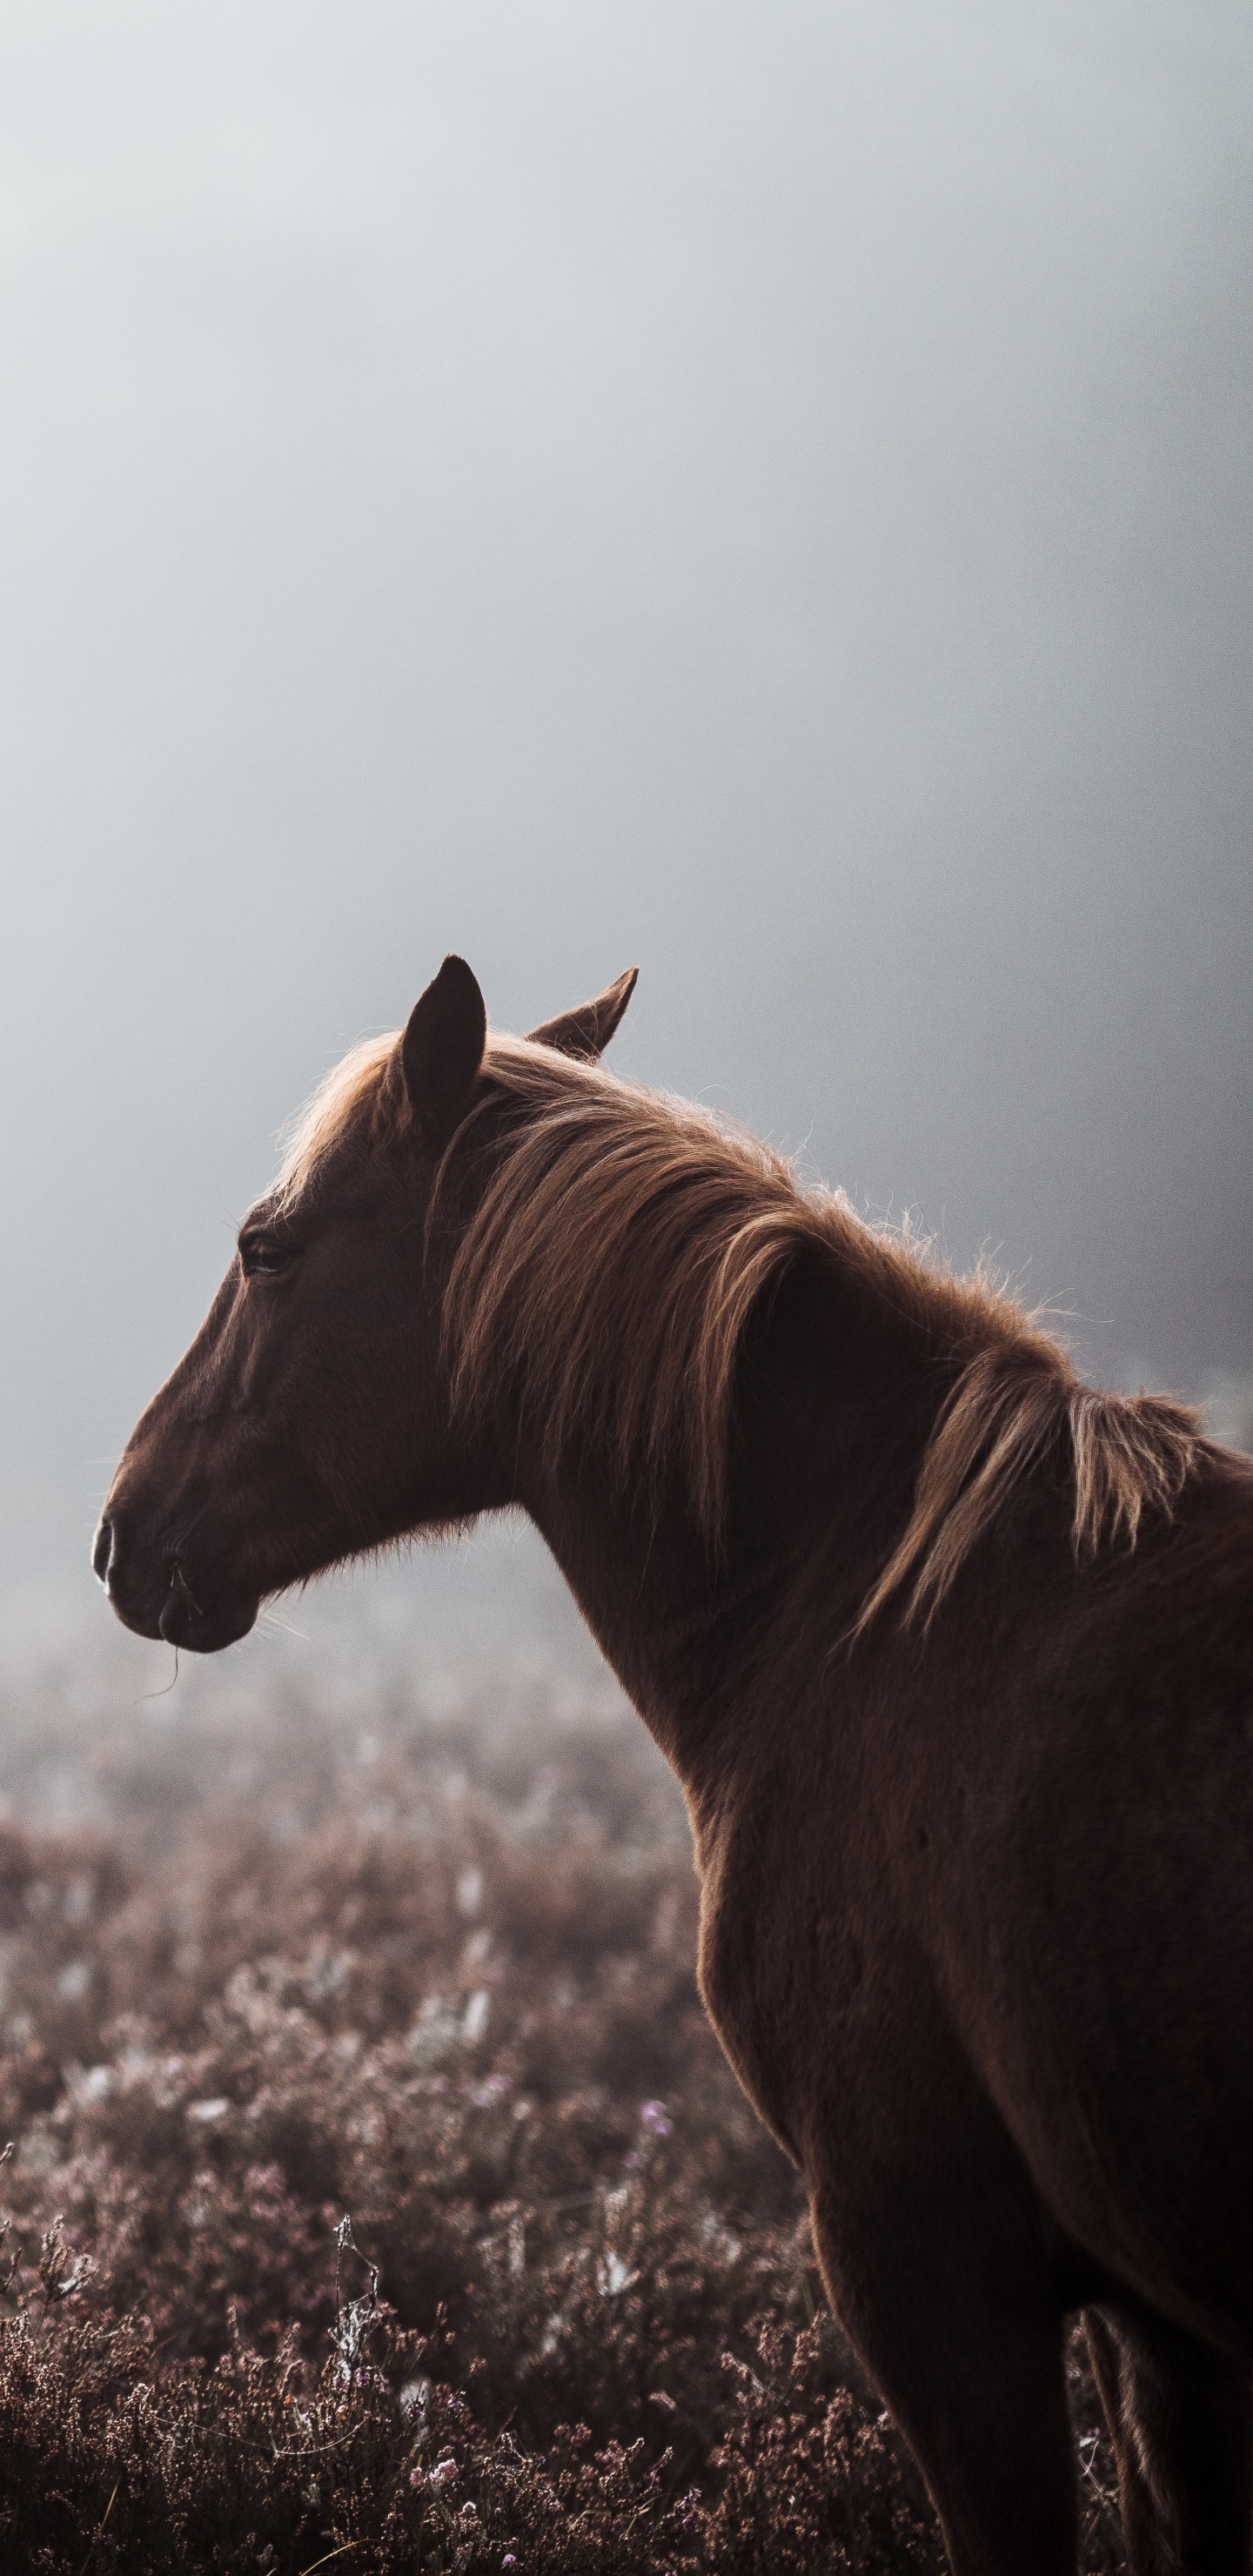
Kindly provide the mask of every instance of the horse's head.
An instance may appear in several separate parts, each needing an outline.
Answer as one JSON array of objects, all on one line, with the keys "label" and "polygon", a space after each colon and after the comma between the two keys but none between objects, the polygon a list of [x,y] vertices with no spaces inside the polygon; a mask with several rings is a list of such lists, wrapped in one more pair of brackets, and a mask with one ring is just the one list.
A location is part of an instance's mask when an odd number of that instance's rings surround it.
[{"label": "horse's head", "polygon": [[[486,1025],[482,994],[468,965],[450,956],[395,1039],[357,1051],[314,1103],[282,1180],[250,1212],[240,1230],[237,1252],[195,1341],[138,1422],[115,1475],[96,1535],[92,1562],[120,1619],[138,1633],[209,1653],[248,1632],[262,1598],[335,1562],[420,1529],[457,1522],[513,1499],[508,1445],[455,1419],[443,1334],[443,1293],[473,1174],[448,1148],[483,1090]],[[597,1056],[625,1009],[633,974],[587,1005],[532,1032],[534,1040],[572,1055]]]}]

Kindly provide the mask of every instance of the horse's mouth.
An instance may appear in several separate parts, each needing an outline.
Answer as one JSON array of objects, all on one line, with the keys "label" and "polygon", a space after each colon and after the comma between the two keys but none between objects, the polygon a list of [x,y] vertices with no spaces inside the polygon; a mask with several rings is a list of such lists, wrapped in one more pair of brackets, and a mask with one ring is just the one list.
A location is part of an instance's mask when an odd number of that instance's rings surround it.
[{"label": "horse's mouth", "polygon": [[256,1597],[233,1588],[192,1578],[175,1556],[146,1563],[129,1548],[122,1548],[118,1527],[106,1516],[100,1523],[93,1546],[92,1565],[119,1620],[134,1633],[197,1653],[214,1653],[243,1637],[254,1625],[259,1605]]},{"label": "horse's mouth", "polygon": [[158,1623],[160,1636],[169,1644],[198,1653],[214,1653],[246,1635],[255,1623],[259,1605],[255,1598],[229,1593],[203,1604],[193,1595],[180,1569],[175,1568]]}]

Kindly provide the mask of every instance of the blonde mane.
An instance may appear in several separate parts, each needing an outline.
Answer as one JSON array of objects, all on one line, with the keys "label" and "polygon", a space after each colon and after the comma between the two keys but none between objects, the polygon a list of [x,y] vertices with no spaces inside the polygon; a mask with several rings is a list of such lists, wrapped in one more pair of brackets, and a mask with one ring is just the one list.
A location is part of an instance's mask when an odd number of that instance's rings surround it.
[{"label": "blonde mane", "polygon": [[[698,1520],[716,1549],[727,1510],[737,1358],[750,1313],[802,1254],[818,1254],[867,1290],[949,1364],[949,1391],[924,1453],[908,1524],[857,1618],[856,1635],[904,1590],[907,1620],[929,1620],[980,1537],[1034,1463],[1067,1443],[1073,1482],[1072,1543],[1079,1559],[1120,1537],[1133,1548],[1146,1510],[1169,1515],[1205,1444],[1196,1414],[1164,1397],[1105,1394],[1083,1385],[1062,1347],[1007,1293],[982,1275],[959,1279],[906,1231],[868,1225],[839,1192],[801,1186],[790,1161],[692,1104],[655,1093],[533,1042],[492,1035],[479,1099],[448,1148],[436,1194],[482,1136],[482,1190],[456,1251],[446,1294],[445,1326],[455,1402],[466,1416],[486,1416],[505,1385],[520,1388],[531,1427],[554,1464],[575,1433],[599,1438],[618,1477],[650,1480],[679,1456]],[[291,1194],[350,1123],[378,1112],[396,1039],[371,1041],[338,1067],[297,1128],[280,1186]]]}]

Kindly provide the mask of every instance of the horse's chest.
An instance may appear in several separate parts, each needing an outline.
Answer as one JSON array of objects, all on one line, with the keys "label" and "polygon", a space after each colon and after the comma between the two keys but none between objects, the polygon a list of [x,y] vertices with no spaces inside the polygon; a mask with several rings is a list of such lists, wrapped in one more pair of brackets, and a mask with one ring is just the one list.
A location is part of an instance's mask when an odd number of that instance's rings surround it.
[{"label": "horse's chest", "polygon": [[836,1846],[821,1855],[795,1848],[776,1852],[759,1837],[729,1834],[706,1841],[701,1853],[702,1877],[699,1972],[702,1995],[724,2049],[752,2102],[785,2145],[797,2153],[819,2067],[828,2077],[855,2046],[864,2011],[868,1959],[876,1938],[845,1853]]}]

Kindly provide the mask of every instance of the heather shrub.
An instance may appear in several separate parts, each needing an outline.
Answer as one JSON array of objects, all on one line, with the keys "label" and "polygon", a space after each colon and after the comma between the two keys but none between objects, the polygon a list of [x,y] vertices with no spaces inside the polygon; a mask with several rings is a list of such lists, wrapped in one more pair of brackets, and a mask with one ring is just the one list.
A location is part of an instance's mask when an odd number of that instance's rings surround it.
[{"label": "heather shrub", "polygon": [[[129,1711],[89,1733],[53,1692],[47,1730],[69,1823],[53,1828],[34,1793],[52,1758],[20,1711],[4,1747],[11,1812],[0,1828],[0,2119],[13,2147],[0,2173],[0,2545],[6,2564],[47,2571],[272,2569],[296,2576],[335,2557],[360,2570],[674,2571],[937,2570],[944,2564],[931,2514],[903,2445],[824,2309],[796,2176],[745,2107],[702,2017],[693,1976],[696,1897],[682,1802],[637,1722],[613,1703],[571,1704],[525,1679],[431,1709],[402,1677],[346,1708],[305,1681],[178,1729]],[[1072,2363],[1088,2570],[1119,2566],[1107,2451],[1080,2354]]]}]

